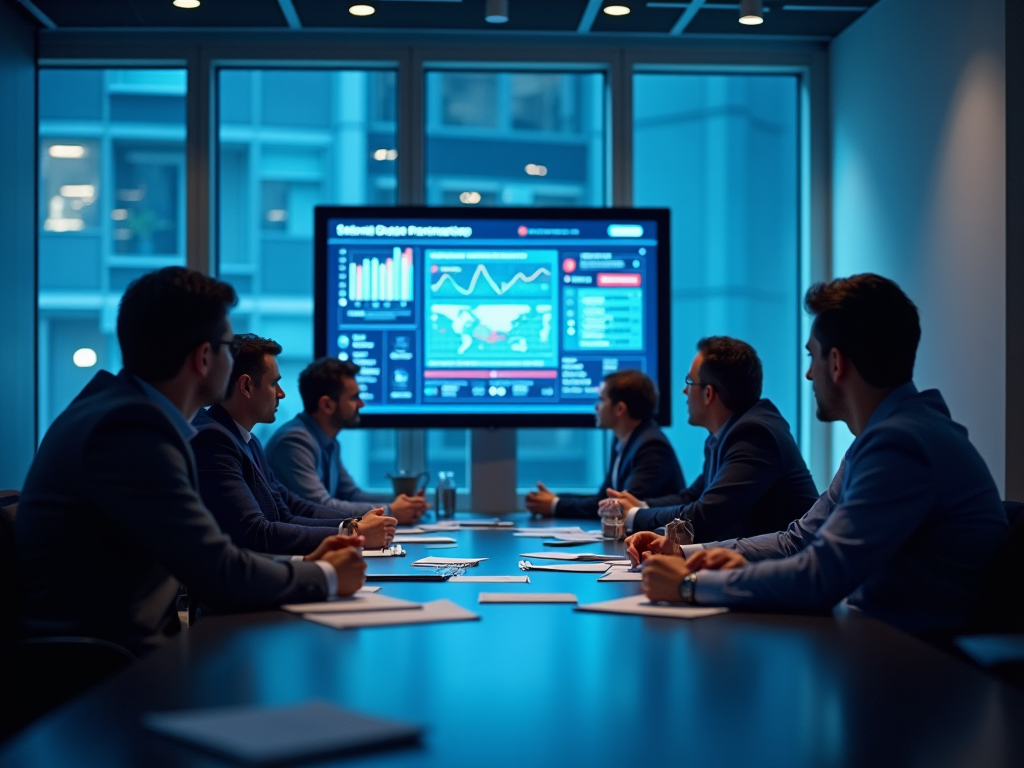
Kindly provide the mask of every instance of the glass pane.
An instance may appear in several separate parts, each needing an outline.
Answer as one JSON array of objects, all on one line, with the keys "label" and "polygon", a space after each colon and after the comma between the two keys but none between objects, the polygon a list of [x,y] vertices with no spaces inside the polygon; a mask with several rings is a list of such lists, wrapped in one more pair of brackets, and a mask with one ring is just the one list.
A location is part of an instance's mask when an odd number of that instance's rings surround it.
[{"label": "glass pane", "polygon": [[[460,206],[600,206],[606,203],[605,174],[604,75],[589,73],[526,72],[433,72],[427,74],[426,196],[429,204]],[[596,430],[520,429],[517,436],[517,484],[523,492],[540,480],[561,491],[595,491],[606,473],[603,435]],[[456,432],[442,439],[428,436],[428,453],[430,469],[455,469],[456,455],[466,456],[466,433]],[[441,451],[453,456],[450,467],[434,456]]]},{"label": "glass pane", "polygon": [[[297,385],[298,375],[313,357],[313,209],[317,204],[390,205],[396,200],[396,80],[394,71],[226,69],[219,71],[219,131],[218,268],[220,277],[234,285],[241,299],[231,318],[238,332],[252,332],[276,340],[284,348],[279,360],[286,399],[281,403],[275,425],[257,425],[254,431],[264,443],[280,424],[294,417],[302,407]],[[396,439],[393,430],[345,430],[340,437],[345,466],[364,489],[387,489],[385,474],[395,468]]]},{"label": "glass pane", "polygon": [[[726,334],[746,341],[756,348],[764,367],[764,396],[774,401],[798,437],[799,330],[798,156],[798,85],[796,76],[643,74],[634,76],[634,201],[637,206],[663,206],[672,209],[672,274],[673,380],[680,391],[700,337]],[[676,392],[670,434],[689,481],[701,471],[706,431],[687,426],[686,399]]]},{"label": "glass pane", "polygon": [[115,328],[118,303],[125,288],[134,279],[151,270],[185,263],[185,119],[186,71],[181,69],[41,69],[39,73],[39,297],[38,324],[39,436],[100,368],[116,372],[122,366]]}]

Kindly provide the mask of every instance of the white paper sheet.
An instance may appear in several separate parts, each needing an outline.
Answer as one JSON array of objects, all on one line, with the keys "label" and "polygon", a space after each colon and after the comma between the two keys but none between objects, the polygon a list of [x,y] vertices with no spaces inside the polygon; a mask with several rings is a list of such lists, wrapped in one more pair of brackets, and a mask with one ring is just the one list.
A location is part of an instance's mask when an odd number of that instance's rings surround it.
[{"label": "white paper sheet", "polygon": [[629,570],[627,567],[612,567],[597,581],[622,582],[630,581],[633,582],[638,582],[642,581],[642,573]]},{"label": "white paper sheet", "polygon": [[437,556],[429,556],[413,562],[411,565],[421,567],[433,567],[451,565],[473,566],[489,558],[461,558]]},{"label": "white paper sheet", "polygon": [[403,535],[416,535],[423,534],[427,532],[424,528],[417,526],[396,526],[396,534]]},{"label": "white paper sheet", "polygon": [[343,629],[364,627],[383,626],[469,620],[476,620],[480,617],[448,600],[438,600],[422,604],[422,610],[368,612],[341,614],[305,614],[303,618],[332,628]]},{"label": "white paper sheet", "polygon": [[321,602],[311,603],[282,605],[281,609],[294,613],[304,614],[321,613],[343,613],[384,610],[408,610],[421,608],[421,604],[382,595],[367,593],[362,594],[358,593],[350,597],[335,598]]},{"label": "white paper sheet", "polygon": [[408,553],[399,545],[397,544],[385,549],[363,549],[362,554],[363,558],[380,557],[399,557],[404,556]]},{"label": "white paper sheet", "polygon": [[516,533],[533,534],[546,534],[569,533],[584,533],[583,529],[578,526],[555,526],[551,527],[518,527],[514,529]]},{"label": "white paper sheet", "polygon": [[582,611],[599,612],[657,617],[695,619],[727,612],[728,608],[720,607],[706,607],[687,605],[652,603],[643,595],[637,595],[608,601],[579,606],[575,610]]},{"label": "white paper sheet", "polygon": [[453,537],[438,536],[409,535],[396,535],[393,539],[393,544],[453,544],[457,542]]},{"label": "white paper sheet", "polygon": [[362,586],[358,591],[358,593],[375,593],[381,590],[381,586]]},{"label": "white paper sheet", "polygon": [[425,524],[419,526],[423,531],[430,532],[436,532],[455,531],[465,529],[493,529],[510,530],[514,528],[514,523],[510,521],[502,521],[496,518],[492,520],[470,521],[471,520],[458,521],[444,521],[439,523]]},{"label": "white paper sheet", "polygon": [[544,551],[543,552],[523,553],[519,556],[527,558],[586,562],[589,561],[604,562],[621,560],[619,555],[607,555],[598,553],[584,552],[580,553],[574,552]]},{"label": "white paper sheet", "polygon": [[562,604],[569,603],[574,604],[578,602],[576,596],[571,593],[496,593],[480,592],[478,598],[478,603],[503,603],[507,604],[518,603],[558,603]]},{"label": "white paper sheet", "polygon": [[514,576],[477,576],[463,575],[461,576],[453,576],[448,579],[448,583],[529,583],[530,579],[528,575]]},{"label": "white paper sheet", "polygon": [[590,573],[602,573],[607,570],[608,566],[606,563],[569,563],[547,564],[534,564],[526,561],[529,570],[537,570],[567,572]]},{"label": "white paper sheet", "polygon": [[581,528],[574,527],[572,528],[525,529],[515,529],[514,536],[524,538],[557,538],[562,536],[585,535]]},{"label": "white paper sheet", "polygon": [[571,533],[569,534],[557,534],[554,538],[559,541],[576,542],[600,542],[604,539],[600,534],[580,533]]}]

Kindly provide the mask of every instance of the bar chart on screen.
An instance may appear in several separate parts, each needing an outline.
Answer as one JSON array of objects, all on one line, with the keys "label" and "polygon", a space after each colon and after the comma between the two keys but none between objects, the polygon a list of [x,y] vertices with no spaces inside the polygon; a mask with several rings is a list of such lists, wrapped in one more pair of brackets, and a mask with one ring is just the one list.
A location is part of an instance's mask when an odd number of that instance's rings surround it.
[{"label": "bar chart on screen", "polygon": [[390,250],[390,254],[380,253],[355,255],[348,263],[348,278],[349,300],[355,302],[408,302],[413,300],[413,249],[409,247],[395,247]]}]

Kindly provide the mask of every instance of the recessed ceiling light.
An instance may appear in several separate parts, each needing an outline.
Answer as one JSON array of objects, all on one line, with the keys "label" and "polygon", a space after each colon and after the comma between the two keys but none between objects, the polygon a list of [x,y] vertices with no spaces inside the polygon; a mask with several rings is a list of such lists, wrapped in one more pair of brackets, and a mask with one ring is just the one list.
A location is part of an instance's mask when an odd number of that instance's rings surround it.
[{"label": "recessed ceiling light", "polygon": [[603,8],[603,12],[608,15],[615,16],[624,16],[629,14],[632,10],[627,6],[615,4],[606,6]]},{"label": "recessed ceiling light", "polygon": [[66,145],[54,144],[49,147],[48,151],[49,157],[64,159],[78,159],[84,157],[86,153],[86,148],[81,145]]},{"label": "recessed ceiling light", "polygon": [[176,7],[186,9],[192,9],[196,8],[200,6],[200,0],[173,0],[172,4]]},{"label": "recessed ceiling light", "polygon": [[759,25],[763,23],[763,7],[762,0],[741,0],[739,23],[750,26]]},{"label": "recessed ceiling light", "polygon": [[349,7],[350,14],[363,17],[372,15],[376,12],[373,6],[365,4],[355,4]]},{"label": "recessed ceiling light", "polygon": [[525,166],[525,171],[528,175],[535,176],[546,176],[548,171],[547,167],[543,165],[530,163]]},{"label": "recessed ceiling light", "polygon": [[478,204],[481,201],[482,197],[480,193],[476,191],[466,191],[459,194],[459,199],[463,204],[472,205]]},{"label": "recessed ceiling light", "polygon": [[507,23],[509,19],[509,15],[508,0],[487,0],[485,12],[485,21],[489,23],[494,23],[498,24]]}]

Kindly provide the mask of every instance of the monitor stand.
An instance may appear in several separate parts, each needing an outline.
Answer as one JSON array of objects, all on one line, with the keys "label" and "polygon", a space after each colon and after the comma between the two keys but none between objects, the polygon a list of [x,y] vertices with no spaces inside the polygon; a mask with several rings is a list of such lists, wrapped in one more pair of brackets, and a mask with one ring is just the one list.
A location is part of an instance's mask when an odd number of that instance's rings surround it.
[{"label": "monitor stand", "polygon": [[492,514],[503,514],[516,511],[516,429],[471,429],[471,511]]}]

